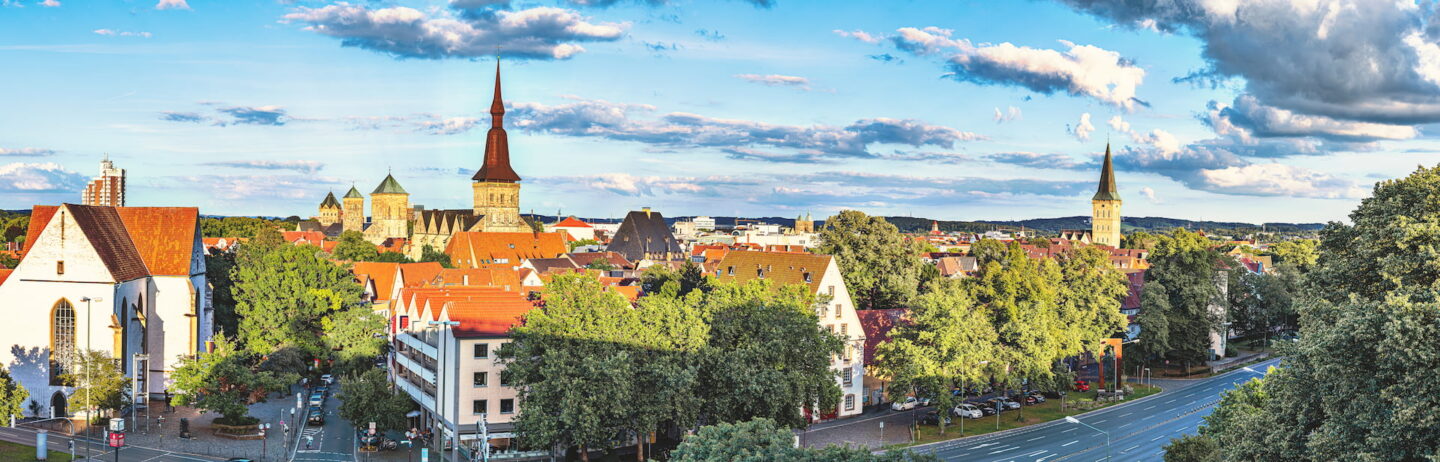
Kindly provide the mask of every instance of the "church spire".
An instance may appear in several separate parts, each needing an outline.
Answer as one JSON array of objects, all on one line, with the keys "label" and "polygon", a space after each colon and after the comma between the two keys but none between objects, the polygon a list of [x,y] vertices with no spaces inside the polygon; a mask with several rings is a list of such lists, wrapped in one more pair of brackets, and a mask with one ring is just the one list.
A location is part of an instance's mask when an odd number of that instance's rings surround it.
[{"label": "church spire", "polygon": [[501,90],[501,78],[498,56],[497,61],[494,94],[490,112],[492,116],[492,128],[488,131],[484,156],[484,164],[472,178],[476,182],[501,182],[512,183],[520,181],[519,177],[510,166],[508,146],[508,138],[503,126],[504,105]]},{"label": "church spire", "polygon": [[1117,201],[1121,200],[1117,189],[1113,167],[1112,156],[1109,144],[1107,143],[1100,180],[1098,185],[1096,194],[1092,198],[1092,200],[1102,200]]}]

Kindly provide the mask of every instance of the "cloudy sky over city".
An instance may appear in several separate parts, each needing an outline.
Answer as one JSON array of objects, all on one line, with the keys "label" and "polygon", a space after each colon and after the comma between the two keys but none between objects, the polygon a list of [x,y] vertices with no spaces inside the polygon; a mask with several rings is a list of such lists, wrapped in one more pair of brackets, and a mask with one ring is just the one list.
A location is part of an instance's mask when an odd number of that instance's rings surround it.
[{"label": "cloudy sky over city", "polygon": [[1440,18],[1431,2],[1292,0],[1034,0],[998,1],[673,0],[189,1],[0,0],[0,209],[74,201],[104,154],[128,171],[128,205],[197,205],[207,214],[309,216],[327,191],[371,190],[391,171],[418,204],[431,208],[469,208],[469,178],[481,162],[497,53],[501,55],[512,162],[523,178],[522,211],[605,217],[648,205],[669,215],[824,216],[840,209],[947,219],[1008,219],[1086,215],[1107,140],[1111,144],[1127,215],[1259,222],[1340,220],[1378,182],[1440,161],[1435,125],[1440,119]]}]

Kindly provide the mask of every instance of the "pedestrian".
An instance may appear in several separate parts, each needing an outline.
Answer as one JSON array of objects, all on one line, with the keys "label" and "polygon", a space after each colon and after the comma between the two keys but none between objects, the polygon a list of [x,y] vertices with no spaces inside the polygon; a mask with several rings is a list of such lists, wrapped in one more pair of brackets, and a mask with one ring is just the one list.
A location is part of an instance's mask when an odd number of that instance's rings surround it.
[{"label": "pedestrian", "polygon": [[306,440],[306,450],[311,449],[313,441],[313,435],[307,435],[305,436]]}]

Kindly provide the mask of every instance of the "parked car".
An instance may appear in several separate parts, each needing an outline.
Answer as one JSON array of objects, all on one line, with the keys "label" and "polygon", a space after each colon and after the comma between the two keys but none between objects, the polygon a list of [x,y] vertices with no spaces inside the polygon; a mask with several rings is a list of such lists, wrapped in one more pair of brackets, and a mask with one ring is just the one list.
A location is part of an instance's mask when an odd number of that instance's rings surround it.
[{"label": "parked car", "polygon": [[317,393],[311,393],[308,398],[308,404],[311,406],[323,406],[325,398],[323,394]]},{"label": "parked car", "polygon": [[1045,394],[1038,391],[1031,391],[1026,394],[1028,399],[1034,399],[1037,403],[1043,403],[1047,401]]},{"label": "parked car", "polygon": [[1087,381],[1083,380],[1074,380],[1074,390],[1083,392],[1090,391],[1091,387]]},{"label": "parked car", "polygon": [[1009,407],[1009,409],[1019,409],[1022,405],[1019,401],[1007,397],[1001,399],[1005,405]]},{"label": "parked car", "polygon": [[1027,395],[1021,395],[1021,400],[1022,404],[1028,406],[1032,405],[1036,405],[1042,403],[1043,397],[1039,397],[1038,399],[1036,395]]},{"label": "parked car", "polygon": [[892,410],[897,411],[903,411],[912,410],[919,406],[923,407],[929,403],[922,403],[921,400],[914,397],[907,397],[902,401],[897,401],[891,404]]},{"label": "parked car", "polygon": [[334,383],[334,377],[330,374],[324,374],[320,377],[321,382],[327,385]]},{"label": "parked car", "polygon": [[328,398],[329,394],[329,387],[324,385],[315,387],[316,388],[312,389],[312,393],[320,393]]},{"label": "parked car", "polygon": [[983,417],[986,414],[978,407],[969,403],[962,403],[952,408],[952,413],[958,417],[976,419]]},{"label": "parked car", "polygon": [[1003,412],[1012,409],[1009,405],[1007,400],[1000,398],[991,398],[986,401],[986,406],[999,412]]},{"label": "parked car", "polygon": [[[938,425],[942,416],[939,410],[932,410],[925,413],[920,419],[920,423],[926,425]],[[943,416],[944,421],[948,426],[953,420],[948,416]]]},{"label": "parked car", "polygon": [[307,423],[315,425],[323,425],[325,421],[323,410],[317,406],[311,406],[307,414]]}]

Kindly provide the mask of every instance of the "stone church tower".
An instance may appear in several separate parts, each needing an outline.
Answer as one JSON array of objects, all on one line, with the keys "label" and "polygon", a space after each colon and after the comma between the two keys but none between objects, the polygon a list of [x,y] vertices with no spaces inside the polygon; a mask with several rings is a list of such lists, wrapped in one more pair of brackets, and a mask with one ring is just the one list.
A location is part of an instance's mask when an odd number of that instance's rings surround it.
[{"label": "stone church tower", "polygon": [[1109,145],[1107,144],[1101,175],[1096,194],[1092,198],[1092,243],[1119,248],[1121,241],[1121,209],[1122,201],[1117,189],[1112,162],[1112,156]]},{"label": "stone church tower", "polygon": [[490,112],[492,116],[492,128],[488,131],[483,165],[472,178],[474,214],[481,217],[480,229],[489,232],[527,232],[531,230],[519,215],[520,178],[510,165],[507,135],[503,127],[504,106],[501,91],[500,67],[497,59],[494,94]]},{"label": "stone church tower", "polygon": [[378,243],[388,238],[408,238],[411,215],[411,211],[408,194],[391,175],[387,176],[371,194],[371,226],[365,232],[366,240]]},{"label": "stone church tower", "polygon": [[322,227],[328,227],[340,221],[341,217],[341,204],[336,199],[331,191],[324,199],[319,207],[316,219]]},{"label": "stone church tower", "polygon": [[365,200],[362,194],[353,186],[343,198],[343,210],[341,216],[343,231],[363,231],[365,222],[364,205]]}]

